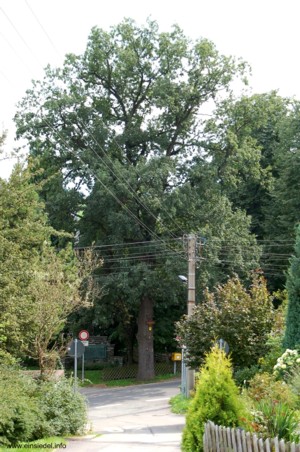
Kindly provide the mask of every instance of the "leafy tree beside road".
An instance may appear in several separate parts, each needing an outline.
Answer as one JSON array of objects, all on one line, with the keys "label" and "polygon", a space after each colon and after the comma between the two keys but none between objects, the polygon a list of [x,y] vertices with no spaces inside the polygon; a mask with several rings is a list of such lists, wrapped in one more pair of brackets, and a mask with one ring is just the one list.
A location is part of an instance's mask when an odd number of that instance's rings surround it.
[{"label": "leafy tree beside road", "polygon": [[10,362],[10,357],[21,358],[29,356],[37,360],[42,374],[47,368],[54,369],[59,356],[58,339],[70,314],[84,304],[88,300],[80,294],[81,283],[86,276],[86,270],[92,271],[88,264],[92,261],[85,256],[85,271],[81,271],[80,263],[69,247],[58,252],[51,245],[51,235],[65,235],[54,230],[48,223],[43,204],[40,200],[36,188],[30,181],[31,177],[29,171],[17,166],[14,170],[9,181],[0,180],[0,242],[1,246],[0,259],[1,270],[0,279],[0,332],[1,336],[0,351],[1,356]]},{"label": "leafy tree beside road", "polygon": [[194,368],[199,366],[203,361],[205,354],[216,341],[221,338],[227,342],[230,348],[230,355],[235,366],[246,367],[256,364],[259,357],[264,355],[267,350],[266,341],[272,326],[273,312],[273,307],[270,296],[266,287],[266,282],[263,277],[255,274],[249,289],[245,288],[237,277],[232,278],[222,286],[218,286],[214,292],[206,291],[203,302],[195,307],[193,316],[183,318],[177,325],[177,333],[180,338],[180,343],[188,346],[187,362]]},{"label": "leafy tree beside road", "polygon": [[[111,312],[115,302],[135,305],[131,315],[138,319],[139,378],[153,378],[153,332],[148,327],[153,315],[155,302],[159,299],[157,277],[167,263],[148,255],[147,245],[159,240],[164,247],[165,240],[207,226],[204,219],[199,221],[198,207],[202,198],[208,199],[201,181],[191,180],[192,159],[194,155],[203,160],[200,137],[204,110],[209,102],[217,102],[229,92],[232,80],[245,74],[245,63],[220,54],[212,43],[204,38],[192,43],[176,25],[171,32],[159,32],[157,22],[149,21],[145,27],[139,27],[131,20],[127,19],[107,32],[94,26],[92,30],[83,56],[68,55],[61,69],[47,68],[44,79],[34,84],[20,104],[16,117],[17,136],[27,139],[32,157],[36,158],[36,167],[44,169],[45,177],[51,177],[42,190],[52,223],[58,227],[60,220],[57,211],[67,204],[67,199],[73,198],[72,212],[83,212],[79,225],[81,246],[142,242],[139,261],[127,259],[128,267],[124,271],[125,293],[107,295],[106,312]],[[116,268],[122,269],[124,261],[112,247],[110,263],[115,255],[115,265],[107,265],[104,274],[111,279]],[[134,276],[141,275],[135,281],[134,298],[130,286],[132,281],[127,276],[137,262],[139,269],[133,269]],[[176,297],[173,284],[172,292],[164,297],[171,307]],[[58,193],[58,205],[53,203],[47,193]],[[248,224],[241,226],[247,236]],[[84,201],[81,195],[84,189],[87,194]],[[174,268],[173,280],[179,271]],[[194,188],[189,196],[191,182]]]}]

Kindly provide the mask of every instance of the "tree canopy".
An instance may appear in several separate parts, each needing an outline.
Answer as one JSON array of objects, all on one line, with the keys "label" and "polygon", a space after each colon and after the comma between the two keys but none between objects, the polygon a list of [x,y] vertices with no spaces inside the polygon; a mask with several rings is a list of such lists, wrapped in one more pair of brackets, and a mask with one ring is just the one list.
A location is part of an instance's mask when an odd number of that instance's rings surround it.
[{"label": "tree canopy", "polygon": [[[48,367],[55,367],[59,352],[57,345],[58,336],[62,331],[70,313],[82,305],[85,299],[80,292],[81,283],[86,276],[85,272],[80,271],[80,264],[73,251],[70,247],[59,251],[51,246],[51,236],[65,236],[65,233],[56,231],[48,224],[48,219],[36,188],[31,181],[31,172],[17,165],[8,181],[0,180],[0,242],[1,246],[0,259],[0,332],[1,336],[0,353],[7,360],[10,356],[21,358],[28,356],[38,360],[42,372]],[[83,265],[87,266],[88,260]]]},{"label": "tree canopy", "polygon": [[[121,305],[128,318],[138,319],[138,332],[140,376],[153,377],[153,332],[146,325],[168,306],[169,311],[179,312],[176,307],[183,289],[173,282],[186,266],[183,247],[176,242],[169,242],[188,232],[198,231],[216,240],[215,247],[211,247],[215,267],[213,275],[207,273],[205,283],[212,284],[234,270],[240,270],[246,278],[249,270],[258,265],[259,249],[249,231],[249,221],[241,210],[232,208],[230,201],[211,183],[207,160],[207,153],[202,146],[205,115],[209,104],[218,103],[230,93],[232,81],[237,78],[242,79],[248,70],[245,63],[220,54],[212,42],[202,38],[192,43],[177,25],[169,32],[160,32],[157,23],[149,20],[145,26],[139,27],[129,18],[107,31],[93,27],[83,56],[67,55],[63,67],[58,69],[47,68],[43,80],[35,82],[19,106],[16,118],[17,136],[27,139],[36,170],[43,169],[40,179],[47,179],[42,191],[52,223],[57,227],[69,221],[68,230],[80,231],[79,246],[84,247],[95,245],[105,255],[103,268],[98,276],[106,279],[107,287],[113,287],[101,301],[95,300],[94,314],[101,312],[107,320]],[[229,265],[223,264],[220,254],[228,239],[237,243],[236,235],[243,237],[236,251],[232,250]],[[196,163],[208,170],[201,175],[196,168]],[[122,320],[115,317],[110,321],[122,327]],[[124,244],[120,253],[114,244]],[[132,247],[136,242],[141,242],[134,251]],[[166,278],[166,269],[172,269]],[[65,218],[60,214],[64,208]]]},{"label": "tree canopy", "polygon": [[194,368],[199,366],[203,361],[205,354],[216,341],[222,339],[228,343],[233,363],[236,367],[246,367],[256,363],[259,357],[263,356],[267,349],[266,340],[271,329],[274,312],[270,296],[266,287],[266,282],[260,275],[254,274],[249,291],[244,287],[239,279],[235,277],[229,280],[225,284],[218,286],[215,292],[206,291],[202,303],[195,307],[193,314],[177,323],[177,334],[181,345],[187,346],[187,363]]},{"label": "tree canopy", "polygon": [[[139,26],[129,18],[107,31],[94,26],[91,32],[83,55],[68,54],[61,68],[46,67],[44,78],[34,82],[19,105],[16,116],[17,136],[26,140],[29,148],[33,182],[41,184],[40,195],[44,201],[52,228],[76,233],[75,245],[81,249],[94,247],[103,260],[103,266],[97,270],[97,279],[107,287],[103,297],[94,297],[93,309],[82,311],[81,320],[77,319],[77,327],[113,328],[114,334],[126,342],[131,360],[136,334],[138,338],[142,376],[149,378],[153,375],[153,330],[148,329],[148,323],[155,321],[154,334],[157,346],[174,346],[174,342],[164,339],[165,334],[173,335],[168,323],[161,320],[169,312],[171,325],[184,311],[183,288],[178,285],[177,275],[185,272],[187,266],[186,251],[179,239],[192,232],[197,233],[201,245],[198,254],[199,270],[197,280],[198,301],[205,300],[204,292],[224,283],[236,273],[247,288],[251,284],[250,271],[262,267],[270,289],[282,288],[299,216],[298,140],[299,104],[296,100],[282,98],[275,92],[235,97],[232,89],[234,80],[245,81],[248,67],[245,62],[220,54],[212,42],[206,39],[190,41],[177,25],[169,32],[160,32],[156,22],[149,20],[145,26]],[[52,244],[63,248],[69,239],[52,234]]]}]

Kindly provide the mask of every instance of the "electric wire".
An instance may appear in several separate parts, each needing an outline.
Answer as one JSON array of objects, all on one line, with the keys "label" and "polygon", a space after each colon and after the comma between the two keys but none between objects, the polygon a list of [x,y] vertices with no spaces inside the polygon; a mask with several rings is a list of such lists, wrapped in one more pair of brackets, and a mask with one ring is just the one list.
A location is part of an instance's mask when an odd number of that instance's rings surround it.
[{"label": "electric wire", "polygon": [[[98,180],[98,181],[125,210],[137,221],[139,225],[146,229],[150,234],[157,238],[157,243],[165,243],[165,241],[160,238],[138,218],[116,197],[114,193],[110,191],[96,175],[90,174]],[[276,240],[260,239],[256,239],[257,243],[261,246],[264,246],[269,248],[274,247],[279,247],[294,246],[294,242],[289,239]],[[1,6],[0,9],[25,45],[31,53],[35,56],[30,48]],[[45,30],[33,10],[28,4],[27,0],[25,0],[28,7],[55,50],[57,50],[50,37]],[[290,254],[270,253],[264,253],[261,255],[272,259],[285,257],[286,259],[292,256]],[[214,244],[214,239],[211,239],[211,243],[215,246],[218,246],[223,249],[231,249],[241,248],[245,249],[245,245],[238,245],[236,244],[233,246],[227,243],[228,245]],[[276,271],[275,264],[268,266],[262,263],[267,270],[270,276],[272,271]],[[102,245],[108,247],[125,246],[131,246],[127,243],[121,244]],[[225,260],[224,259],[219,261],[219,263],[236,263],[235,261]],[[79,155],[75,155],[85,166],[87,165]],[[80,247],[76,249],[96,248],[100,248],[98,247]],[[52,125],[46,120],[48,122],[48,126],[54,131]],[[137,259],[141,256],[136,255],[132,257]],[[115,143],[120,147],[119,143],[114,139]],[[18,53],[17,55],[21,60],[24,65],[25,65]],[[95,138],[87,131],[93,140]],[[249,245],[247,249],[251,249],[251,245]],[[277,276],[283,276],[280,272]],[[67,144],[64,138],[62,141]],[[132,243],[136,246],[136,241]],[[96,155],[100,158],[99,154]],[[173,240],[179,240],[177,238]],[[215,239],[217,243],[219,241]],[[145,243],[144,241],[139,243]],[[281,268],[278,265],[276,267]]]},{"label": "electric wire", "polygon": [[159,238],[159,236],[144,223],[119,199],[104,183],[101,179],[88,168],[88,164],[82,159],[82,157],[77,154],[70,148],[68,148],[68,144],[60,133],[56,131],[48,120],[44,118],[44,120],[48,125],[60,138],[64,143],[66,147],[75,157],[77,159],[87,167],[86,169],[89,174],[97,180],[100,184],[115,200],[138,224],[152,236],[164,243],[164,240]]},{"label": "electric wire", "polygon": [[36,21],[40,27],[47,38],[49,42],[53,48],[56,53],[61,57],[62,56],[61,54],[55,45],[53,41],[48,33],[45,28],[40,21],[38,17],[31,6],[27,0],[25,0],[25,3],[28,8]]},{"label": "electric wire", "polygon": [[42,63],[41,62],[32,50],[31,48],[23,37],[20,33],[17,28],[12,21],[8,15],[5,11],[2,6],[0,6],[0,10],[2,13],[6,18],[12,27],[15,31],[19,38],[23,43],[27,49],[37,62],[39,65],[43,67]]},{"label": "electric wire", "polygon": [[[94,149],[90,147],[98,159],[101,160],[108,169],[114,176],[118,180],[126,186],[128,191],[133,197],[149,214],[153,218],[158,222],[158,217],[152,212],[148,206],[143,203],[136,193],[134,189],[120,172],[118,169],[119,177],[116,173],[116,168],[114,162],[110,158],[99,142],[94,136],[94,134],[87,129],[83,122],[79,120],[80,124],[93,140],[102,151],[109,162],[111,163],[112,167],[109,166],[105,161]],[[167,230],[175,239],[175,235],[168,229]],[[127,158],[126,156],[125,154],[125,158]]]},{"label": "electric wire", "polygon": [[[31,12],[33,16],[41,28],[44,33],[51,44],[56,53],[61,57],[60,53],[53,42],[53,41],[49,35],[46,31],[44,27],[41,23],[38,17],[30,5],[29,5],[27,0],[25,0],[27,6]],[[184,233],[184,232],[181,228],[174,220],[170,215],[168,211],[164,209],[160,209],[166,213],[168,217],[172,220],[176,227]],[[114,165],[107,155],[107,154],[102,147],[96,138],[88,131],[89,135],[95,140],[97,144],[102,150],[113,165]],[[157,217],[152,213],[148,207],[144,205],[140,199],[138,197],[138,201],[157,221]],[[123,151],[119,143],[118,142],[115,137],[112,137],[112,139],[121,151]],[[127,155],[122,152],[122,154],[129,163],[131,163],[127,156]],[[134,188],[133,190],[128,183],[128,185],[131,190],[134,195],[135,193]],[[92,107],[91,107],[94,112],[99,113]],[[105,128],[105,125],[102,119],[100,118],[104,126]],[[211,115],[206,115],[205,113],[205,116],[213,116]],[[96,156],[100,157],[97,153]]]},{"label": "electric wire", "polygon": [[[99,183],[108,191],[121,206],[123,206],[128,213],[131,212],[131,216],[136,219],[141,226],[149,232],[151,236],[156,236],[155,232],[149,228],[123,203],[119,200],[115,194],[110,190],[106,186],[100,179],[97,175],[93,175],[90,169],[89,172],[92,176],[96,178]],[[0,7],[3,13],[7,18],[13,28],[29,50],[31,50],[30,47],[15,26],[3,9]],[[151,212],[149,208],[144,205],[141,201],[140,198],[136,197],[134,190],[130,186],[129,190],[142,207],[145,209],[158,221],[158,218]],[[31,9],[26,1],[28,7],[46,35],[50,40],[52,42],[51,38],[48,35],[41,24],[37,17],[32,8]],[[113,170],[110,168],[93,148],[89,147],[102,162],[105,163],[109,170],[120,180],[116,175]],[[74,154],[71,149],[69,149],[73,154],[77,158],[86,165],[89,165],[84,162],[80,156]],[[55,132],[55,131],[51,123],[44,118],[50,128]],[[86,130],[92,139],[95,140],[94,136],[86,129]],[[97,145],[100,146],[101,150],[105,152],[99,142],[96,141]],[[63,143],[67,144],[66,140],[63,137]],[[56,131],[56,132],[62,139],[62,135]],[[175,237],[173,233],[169,229],[168,231]],[[112,164],[114,163],[110,160]],[[68,146],[65,147],[68,148]]]}]

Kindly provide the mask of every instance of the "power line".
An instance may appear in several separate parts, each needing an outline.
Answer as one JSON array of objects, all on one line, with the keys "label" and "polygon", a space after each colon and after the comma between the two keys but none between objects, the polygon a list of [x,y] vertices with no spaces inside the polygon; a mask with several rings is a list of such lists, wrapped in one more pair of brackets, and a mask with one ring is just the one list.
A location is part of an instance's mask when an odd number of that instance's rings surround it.
[{"label": "power line", "polygon": [[57,48],[54,43],[50,36],[47,32],[43,25],[41,23],[38,17],[31,6],[30,5],[27,0],[25,0],[25,2],[28,8],[32,14],[36,21],[39,25],[51,45],[56,53],[61,57],[62,56]]},{"label": "power line", "polygon": [[[125,242],[109,244],[98,245],[86,246],[76,247],[74,248],[78,250],[91,249],[100,249],[112,247],[128,247],[128,246],[136,248],[140,245],[144,245],[155,246],[156,243],[161,245],[161,240],[156,241],[152,239],[151,243],[150,241],[143,241]],[[183,239],[181,238],[171,238],[173,239],[168,239],[168,241],[180,241]]]},{"label": "power line", "polygon": [[[157,234],[149,228],[123,203],[119,199],[100,179],[97,175],[93,175],[89,169],[90,174],[97,179],[97,180],[114,198],[128,213],[135,218],[137,222],[145,228],[152,236]],[[129,190],[142,207],[146,210],[158,221],[158,218],[152,213],[148,207],[144,205],[141,201],[135,194],[134,190],[129,185]],[[2,8],[0,8],[9,21],[11,25],[22,40],[28,49],[32,52],[32,51],[25,40],[19,32],[18,30]],[[106,164],[109,170],[120,180],[115,173],[104,161],[96,152],[92,147],[88,147],[88,149],[92,150],[101,161]],[[38,22],[42,29],[46,34],[48,38],[48,35],[42,26],[36,15],[30,7],[26,1],[27,5]],[[76,155],[71,149],[69,149],[81,162],[87,165],[80,156]],[[95,141],[94,136],[88,131],[90,130],[85,129],[93,140]],[[54,131],[53,126],[44,118],[50,128]],[[103,150],[103,149],[99,142],[96,140],[97,145]],[[55,132],[61,137],[62,139],[62,135],[58,132]],[[67,145],[66,141],[63,137],[63,142]],[[109,159],[112,164],[113,166],[113,162]],[[173,233],[170,230],[171,236]],[[125,184],[128,185],[126,181],[125,180]]]},{"label": "power line", "polygon": [[[41,23],[38,17],[29,4],[27,0],[25,0],[27,6],[31,12],[33,16],[46,36],[56,53],[60,56],[61,56],[60,52],[58,50],[53,42],[53,41]],[[144,203],[142,203],[141,199],[135,196],[135,192],[133,188],[125,181],[125,182],[128,186],[133,194],[136,200],[147,210],[149,214],[157,220],[157,218]],[[104,153],[114,167],[114,163],[109,158],[96,138],[91,134],[89,130],[85,128],[85,129],[92,138],[97,144]],[[115,138],[116,137],[112,137],[117,146],[122,150],[120,145]],[[174,223],[174,219],[172,218],[167,210],[164,210],[169,218],[171,218]],[[128,158],[126,154],[124,154],[128,162],[131,163]],[[100,158],[104,163],[104,160],[96,153],[97,157]],[[98,113],[92,106],[91,109],[97,113]],[[179,227],[181,230],[184,235],[184,231]],[[104,122],[101,120],[104,125],[105,126]],[[173,235],[171,231],[169,231],[172,235]],[[178,227],[178,225],[174,224]],[[212,115],[207,115],[210,116]]]},{"label": "power line", "polygon": [[[127,186],[128,191],[139,204],[157,221],[159,220],[156,215],[152,212],[148,206],[143,203],[141,199],[137,196],[134,189],[120,172],[118,169],[118,174],[121,175],[121,181],[119,176],[117,176],[116,172],[116,168],[114,163],[107,154],[107,153],[103,148],[99,142],[81,120],[79,120],[80,124],[82,125],[84,129],[103,152],[110,163],[111,163],[112,167],[109,167],[102,157],[92,148],[91,148],[98,159],[102,161],[112,174],[114,175],[116,179],[120,181]],[[122,150],[120,146],[114,138],[113,139],[120,149]],[[174,237],[176,236],[171,232],[173,231],[168,230],[171,235]],[[130,162],[125,154],[125,157],[130,164]],[[169,214],[167,215],[172,218]]]},{"label": "power line", "polygon": [[[93,174],[91,170],[87,170],[115,199],[138,223],[141,226],[152,235],[157,237],[160,243],[165,243],[165,241],[161,239],[149,228],[128,208],[119,199],[114,193],[110,191],[102,181],[97,177],[99,176]],[[257,240],[258,243],[267,247],[283,247],[289,245],[294,245],[294,242],[289,241],[287,239],[280,242],[280,243],[269,240]],[[237,248],[245,249],[252,249],[251,245],[246,246],[234,244],[236,245],[216,245],[220,248],[226,250],[226,249],[233,250]],[[84,125],[84,127],[88,134],[97,144],[105,154],[107,159],[114,165],[114,164],[109,158],[98,141]],[[11,24],[28,49],[31,50],[3,9],[4,8],[0,8]],[[261,255],[263,256],[275,259],[280,256],[283,257],[288,257],[291,255],[264,253]],[[143,204],[139,198],[135,198],[145,210],[147,210],[157,221],[158,219],[145,204]],[[51,42],[51,39],[26,1],[27,5],[38,22],[43,31]],[[94,149],[89,146],[88,149],[93,151],[102,162],[105,162]],[[75,157],[81,161],[85,165],[87,165],[81,157],[71,151]],[[128,191],[135,196],[134,189],[128,184]],[[114,176],[120,180],[112,168],[111,168],[105,163]],[[45,120],[50,128],[54,131],[53,127],[49,121]],[[220,260],[222,263],[228,262],[237,263],[234,261],[224,260]],[[121,147],[114,137],[112,138],[122,151]],[[61,139],[66,146],[68,144],[64,138]],[[136,255],[135,258],[138,259],[142,256]],[[274,265],[273,263],[272,269],[274,269]],[[59,136],[62,137],[61,133]],[[126,154],[125,156],[128,160]]]},{"label": "power line", "polygon": [[32,55],[36,61],[37,61],[40,66],[43,66],[41,62],[32,50],[32,49],[28,44],[27,42],[20,33],[17,28],[12,21],[3,8],[0,5],[0,9],[2,13],[6,18],[10,24],[17,34],[20,39],[28,50]]}]

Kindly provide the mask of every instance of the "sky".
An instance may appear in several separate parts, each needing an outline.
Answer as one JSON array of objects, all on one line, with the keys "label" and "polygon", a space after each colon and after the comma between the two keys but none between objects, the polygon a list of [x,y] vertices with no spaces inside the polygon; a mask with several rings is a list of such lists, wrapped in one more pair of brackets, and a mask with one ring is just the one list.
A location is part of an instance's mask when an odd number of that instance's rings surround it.
[{"label": "sky", "polygon": [[[62,66],[65,53],[80,54],[84,52],[91,27],[97,26],[106,30],[122,21],[125,16],[135,20],[140,25],[144,25],[148,16],[157,21],[161,31],[169,31],[174,23],[178,24],[190,39],[207,38],[214,42],[218,50],[223,54],[242,58],[248,62],[252,69],[250,84],[253,93],[267,92],[276,89],[280,95],[300,99],[300,65],[299,56],[300,34],[299,20],[300,12],[300,0],[154,0],[148,1],[134,0],[0,0],[0,130],[7,130],[8,134],[5,149],[8,154],[17,145],[14,141],[14,127],[12,119],[16,111],[16,105],[24,96],[26,89],[30,88],[32,79],[42,79],[44,67],[49,64],[53,67]],[[7,177],[16,160],[12,159],[3,160],[0,155],[0,177]]]}]

